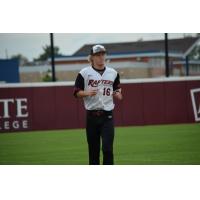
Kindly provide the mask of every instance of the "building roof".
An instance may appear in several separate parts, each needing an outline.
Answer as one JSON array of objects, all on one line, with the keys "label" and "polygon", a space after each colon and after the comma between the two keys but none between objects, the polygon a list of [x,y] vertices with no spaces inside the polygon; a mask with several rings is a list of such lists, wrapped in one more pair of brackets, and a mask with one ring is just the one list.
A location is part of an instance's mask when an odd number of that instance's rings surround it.
[{"label": "building roof", "polygon": [[[103,44],[106,48],[108,52],[108,54],[113,54],[111,55],[117,54],[123,54],[144,53],[150,53],[163,52],[165,51],[165,47],[164,40],[154,40],[152,41],[141,41],[133,42],[113,43],[103,43]],[[177,53],[185,55],[188,55],[191,51],[196,45],[199,41],[199,37],[186,37],[188,38],[174,39],[170,39],[168,40],[169,52],[173,53]],[[73,54],[73,56],[84,56],[89,55],[91,48],[91,47],[96,44],[86,44]]]}]

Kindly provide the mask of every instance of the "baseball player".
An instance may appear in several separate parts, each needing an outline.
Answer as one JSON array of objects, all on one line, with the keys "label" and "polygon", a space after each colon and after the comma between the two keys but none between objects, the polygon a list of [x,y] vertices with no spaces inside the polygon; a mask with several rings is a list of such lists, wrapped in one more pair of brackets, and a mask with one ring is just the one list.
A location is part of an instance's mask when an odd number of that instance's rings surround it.
[{"label": "baseball player", "polygon": [[114,97],[119,100],[122,100],[122,95],[120,85],[120,78],[118,73],[113,69],[106,66],[105,65],[106,50],[104,46],[100,45],[96,45],[91,48],[91,52],[88,58],[91,65],[81,70],[78,74],[75,83],[75,88],[74,93],[75,97],[79,98],[83,98],[85,108],[87,113],[86,128],[86,132],[88,145],[89,155],[89,165],[100,165],[100,152],[101,144],[102,142],[103,160],[103,165],[110,165],[114,164],[113,148],[114,134],[113,111],[114,107],[113,98]]}]

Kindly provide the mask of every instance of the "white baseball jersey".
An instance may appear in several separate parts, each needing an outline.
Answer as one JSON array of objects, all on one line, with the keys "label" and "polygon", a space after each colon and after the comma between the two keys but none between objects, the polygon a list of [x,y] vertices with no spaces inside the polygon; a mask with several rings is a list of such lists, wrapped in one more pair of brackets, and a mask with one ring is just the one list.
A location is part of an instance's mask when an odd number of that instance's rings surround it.
[{"label": "white baseball jersey", "polygon": [[91,89],[97,90],[97,94],[94,96],[88,96],[83,98],[86,111],[87,110],[103,110],[110,111],[114,109],[113,96],[113,90],[119,89],[119,75],[116,70],[113,69],[106,66],[104,72],[101,74],[95,69],[91,66],[90,66],[83,69],[79,72],[79,77],[80,75],[83,79],[84,84],[84,88],[75,83],[76,89],[78,88],[77,92],[79,89],[86,90],[93,90]]}]

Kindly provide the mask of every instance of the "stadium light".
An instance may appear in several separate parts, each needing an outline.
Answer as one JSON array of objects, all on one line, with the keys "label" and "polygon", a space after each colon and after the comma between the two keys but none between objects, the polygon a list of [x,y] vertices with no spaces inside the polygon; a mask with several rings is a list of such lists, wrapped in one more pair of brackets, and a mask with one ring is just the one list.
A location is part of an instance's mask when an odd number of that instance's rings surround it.
[{"label": "stadium light", "polygon": [[51,58],[52,72],[52,81],[55,82],[56,81],[55,70],[55,62],[54,57],[55,59],[54,50],[54,42],[53,33],[50,33],[50,37],[51,51]]},{"label": "stadium light", "polygon": [[168,35],[169,34],[165,33],[165,76],[168,77],[169,77],[169,63],[168,48]]}]

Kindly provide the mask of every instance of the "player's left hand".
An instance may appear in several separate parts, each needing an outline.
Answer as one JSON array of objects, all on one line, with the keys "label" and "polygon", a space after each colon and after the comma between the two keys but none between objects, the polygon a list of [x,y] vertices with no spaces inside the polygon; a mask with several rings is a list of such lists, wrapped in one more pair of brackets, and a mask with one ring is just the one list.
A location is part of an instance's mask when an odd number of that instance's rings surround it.
[{"label": "player's left hand", "polygon": [[119,100],[122,100],[123,98],[121,91],[121,89],[114,91],[113,94],[114,97]]}]

